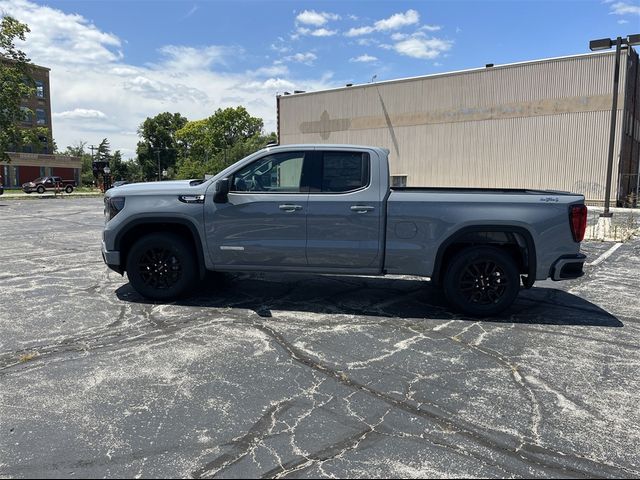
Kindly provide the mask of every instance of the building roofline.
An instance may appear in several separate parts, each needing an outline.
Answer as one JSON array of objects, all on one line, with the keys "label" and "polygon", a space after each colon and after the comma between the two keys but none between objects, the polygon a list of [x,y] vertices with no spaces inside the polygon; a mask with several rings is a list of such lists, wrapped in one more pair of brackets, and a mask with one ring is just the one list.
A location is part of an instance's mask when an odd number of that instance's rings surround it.
[{"label": "building roofline", "polygon": [[600,51],[596,52],[592,52],[539,59],[508,63],[489,67],[475,67],[467,69],[408,77],[361,84],[355,84],[351,86],[343,86],[301,93],[295,93],[288,95],[276,95],[281,98],[287,98],[304,96],[337,91],[370,87],[376,85],[384,85],[408,82],[425,79],[437,78],[461,75],[499,69],[504,69],[518,67],[526,65],[561,61],[569,59],[599,56],[614,55],[615,51]]},{"label": "building roofline", "polygon": [[[45,67],[31,62],[27,62],[26,65],[30,67],[34,67],[38,69],[49,71],[51,71],[50,67]],[[0,55],[0,61],[3,61],[11,63],[16,63],[16,61],[14,60]]]}]

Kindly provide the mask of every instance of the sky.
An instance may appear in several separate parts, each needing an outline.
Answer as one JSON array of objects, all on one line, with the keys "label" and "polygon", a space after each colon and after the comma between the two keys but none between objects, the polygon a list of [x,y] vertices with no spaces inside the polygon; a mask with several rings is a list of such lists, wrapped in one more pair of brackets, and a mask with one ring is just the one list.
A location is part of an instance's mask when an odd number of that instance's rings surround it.
[{"label": "sky", "polygon": [[263,118],[266,132],[276,131],[275,95],[296,90],[311,91],[341,86],[481,67],[488,63],[499,64],[586,53],[591,39],[640,33],[640,0],[470,1],[309,1],[135,0],[51,0],[47,2],[24,0],[0,0],[0,14],[10,15],[29,25],[31,32],[25,42],[17,42],[34,63],[50,68],[53,135],[60,150],[82,141],[97,145],[105,136],[111,141],[112,150],[121,149],[125,158],[135,156],[138,126],[148,117],[165,111],[179,112],[191,121],[208,117],[218,109],[243,105],[253,115]]}]

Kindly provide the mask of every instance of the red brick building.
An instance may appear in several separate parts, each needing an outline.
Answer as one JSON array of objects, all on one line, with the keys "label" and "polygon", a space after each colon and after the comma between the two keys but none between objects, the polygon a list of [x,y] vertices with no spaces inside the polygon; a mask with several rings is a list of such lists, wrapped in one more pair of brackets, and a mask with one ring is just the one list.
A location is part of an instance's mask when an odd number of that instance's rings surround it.
[{"label": "red brick building", "polygon": [[32,146],[25,146],[18,152],[8,152],[11,162],[0,162],[0,173],[5,189],[19,188],[22,184],[41,176],[60,176],[64,179],[73,179],[80,182],[81,158],[53,154],[53,138],[50,87],[49,75],[50,69],[32,64],[30,74],[35,83],[35,95],[22,101],[22,106],[25,110],[25,117],[20,126],[24,128],[43,128],[47,130],[47,134],[39,137],[41,144],[39,151],[35,153]]}]

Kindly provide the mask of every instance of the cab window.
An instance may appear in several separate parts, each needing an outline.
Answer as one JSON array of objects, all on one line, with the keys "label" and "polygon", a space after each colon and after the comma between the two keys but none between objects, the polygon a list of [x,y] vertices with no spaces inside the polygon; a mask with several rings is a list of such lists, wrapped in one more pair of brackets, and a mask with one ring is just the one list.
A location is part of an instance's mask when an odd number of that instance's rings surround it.
[{"label": "cab window", "polygon": [[282,152],[263,157],[238,171],[234,174],[230,192],[259,192],[282,193],[296,193],[302,191],[301,186],[305,152]]}]

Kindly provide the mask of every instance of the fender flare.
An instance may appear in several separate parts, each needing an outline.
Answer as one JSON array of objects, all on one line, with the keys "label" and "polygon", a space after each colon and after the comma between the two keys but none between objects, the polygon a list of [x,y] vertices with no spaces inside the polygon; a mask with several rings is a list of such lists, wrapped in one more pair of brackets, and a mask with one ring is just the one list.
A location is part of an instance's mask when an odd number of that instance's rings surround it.
[{"label": "fender flare", "polygon": [[434,264],[433,272],[431,277],[433,282],[437,285],[441,277],[443,266],[444,255],[448,248],[468,234],[472,233],[485,232],[512,233],[520,235],[524,240],[527,249],[528,259],[528,268],[526,277],[523,277],[523,283],[526,288],[530,288],[534,283],[536,278],[537,264],[537,259],[535,243],[531,232],[525,228],[520,226],[500,225],[474,225],[464,227],[456,231],[443,241],[438,249]]}]

